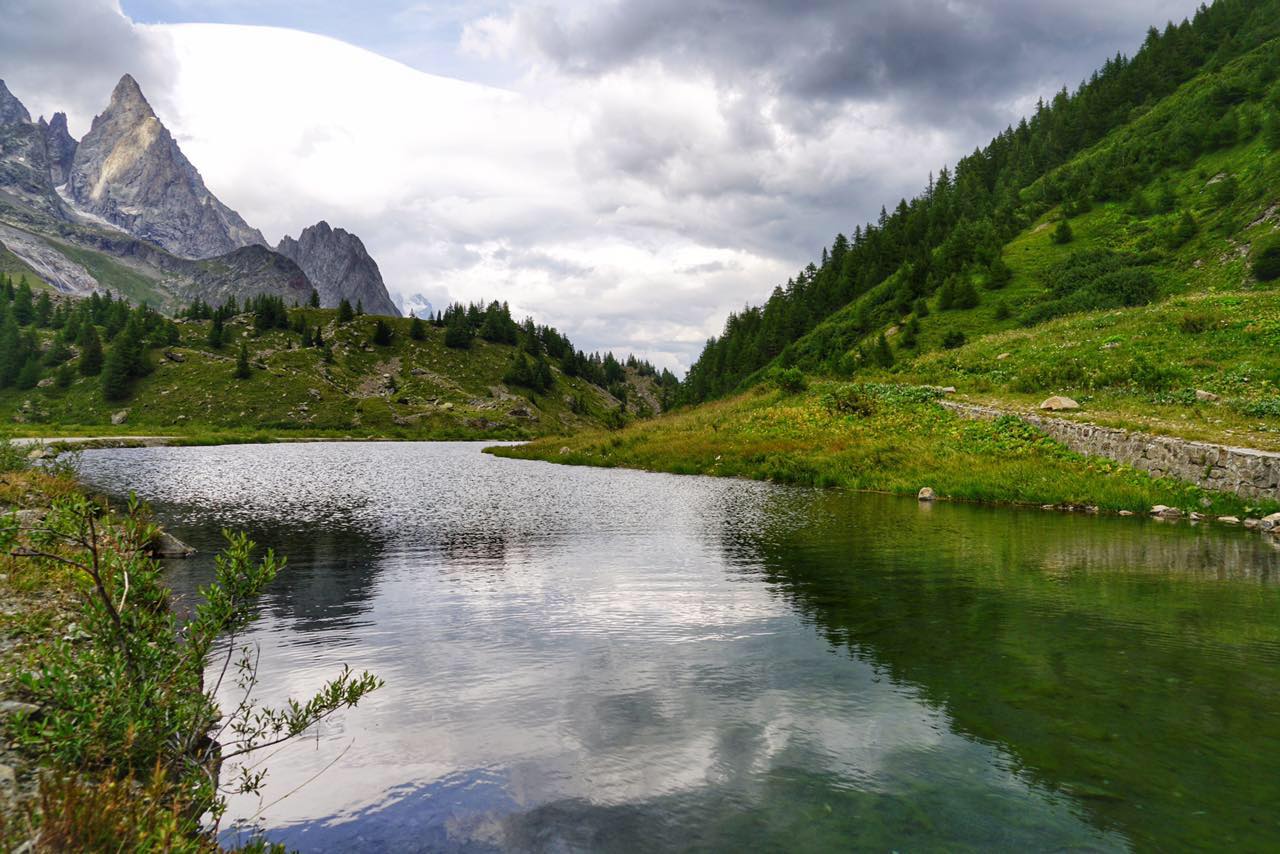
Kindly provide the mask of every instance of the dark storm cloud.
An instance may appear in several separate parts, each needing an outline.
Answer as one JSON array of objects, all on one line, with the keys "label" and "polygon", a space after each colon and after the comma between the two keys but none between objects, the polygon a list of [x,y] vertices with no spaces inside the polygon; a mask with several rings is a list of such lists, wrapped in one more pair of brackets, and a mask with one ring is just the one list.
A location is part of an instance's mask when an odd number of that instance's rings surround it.
[{"label": "dark storm cloud", "polygon": [[1147,26],[1194,12],[1195,0],[1145,0],[1131,3],[1000,0],[961,3],[954,0],[904,0],[897,2],[726,0],[621,0],[573,14],[527,9],[518,19],[525,36],[562,71],[589,77],[650,60],[672,68],[710,73],[724,90],[778,96],[795,122],[819,119],[822,107],[853,102],[889,103],[909,120],[938,124],[987,126],[1006,117],[1000,106],[1036,87],[1074,86],[1109,56],[1137,49]]}]

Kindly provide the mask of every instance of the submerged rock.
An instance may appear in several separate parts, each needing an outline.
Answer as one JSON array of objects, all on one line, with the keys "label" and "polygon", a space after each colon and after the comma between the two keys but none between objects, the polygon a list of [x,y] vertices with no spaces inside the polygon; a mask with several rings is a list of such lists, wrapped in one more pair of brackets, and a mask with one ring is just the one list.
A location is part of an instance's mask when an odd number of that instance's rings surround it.
[{"label": "submerged rock", "polygon": [[148,550],[150,555],[157,558],[166,559],[185,558],[195,554],[195,549],[179,540],[166,532],[160,530],[150,544]]}]

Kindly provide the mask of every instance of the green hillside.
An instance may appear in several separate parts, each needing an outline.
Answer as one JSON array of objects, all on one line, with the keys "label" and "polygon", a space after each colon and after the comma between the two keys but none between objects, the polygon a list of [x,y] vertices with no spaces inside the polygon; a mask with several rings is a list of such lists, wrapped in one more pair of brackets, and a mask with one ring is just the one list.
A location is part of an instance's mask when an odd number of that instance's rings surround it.
[{"label": "green hillside", "polygon": [[[175,320],[119,300],[57,301],[35,296],[20,284],[6,300],[0,283],[0,406],[15,433],[40,436],[175,433],[188,437],[265,431],[273,435],[344,435],[416,438],[520,438],[606,425],[615,427],[661,410],[664,393],[651,366],[632,360],[626,364],[578,353],[552,329],[515,324],[498,304],[490,311],[506,321],[499,333],[483,325],[486,312],[455,307],[463,337],[448,344],[451,328],[413,319],[344,314],[342,309],[290,308],[266,296],[240,308],[214,311],[201,304],[191,317]],[[569,349],[558,361],[551,359],[556,349]]]},{"label": "green hillside", "polygon": [[[810,373],[850,376],[913,360],[919,353],[968,341],[994,331],[1031,327],[1059,315],[1145,304],[1174,294],[1250,286],[1249,263],[1274,228],[1280,140],[1280,4],[1255,0],[1222,0],[1179,25],[1152,32],[1135,58],[1115,57],[1072,95],[1064,90],[1029,118],[931,180],[926,191],[847,237],[839,234],[820,259],[775,291],[763,305],[730,316],[723,335],[711,340],[690,373],[681,397],[692,404],[752,384],[773,367],[796,365]],[[1069,242],[1056,242],[1063,219],[1072,235]]]}]

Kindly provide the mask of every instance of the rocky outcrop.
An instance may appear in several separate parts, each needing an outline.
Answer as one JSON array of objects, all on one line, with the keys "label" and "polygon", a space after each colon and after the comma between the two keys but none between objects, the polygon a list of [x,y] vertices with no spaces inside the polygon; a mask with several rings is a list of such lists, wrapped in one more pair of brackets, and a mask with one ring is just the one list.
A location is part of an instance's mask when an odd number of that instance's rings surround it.
[{"label": "rocky outcrop", "polygon": [[178,269],[188,280],[172,287],[186,304],[198,298],[212,305],[221,305],[234,296],[240,303],[253,296],[264,294],[281,297],[287,305],[305,305],[312,291],[312,284],[295,262],[263,246],[246,246],[224,256],[197,264],[185,264]]},{"label": "rocky outcrop", "polygon": [[44,281],[62,292],[77,295],[87,295],[99,287],[98,281],[81,265],[71,260],[44,240],[28,232],[0,223],[0,244],[24,262]]},{"label": "rocky outcrop", "polygon": [[368,253],[359,237],[341,228],[334,229],[324,220],[303,230],[298,239],[285,235],[275,250],[296,262],[306,274],[318,292],[322,307],[336,307],[344,297],[354,306],[360,301],[368,314],[399,316],[399,311],[388,294],[377,264]]},{"label": "rocky outcrop", "polygon": [[51,183],[56,187],[65,184],[68,180],[78,144],[68,131],[66,113],[58,112],[53,115],[52,121],[46,122],[42,116],[38,123],[44,137],[45,147],[51,175]]},{"label": "rocky outcrop", "polygon": [[0,80],[0,125],[31,124],[30,114],[20,100],[9,91],[3,80]]},{"label": "rocky outcrop", "polygon": [[43,211],[60,215],[62,207],[52,185],[44,133],[41,127],[31,122],[29,113],[23,104],[9,91],[4,82],[0,80],[0,188]]},{"label": "rocky outcrop", "polygon": [[93,120],[91,129],[76,148],[67,185],[68,196],[80,210],[102,218],[131,234],[156,243],[175,255],[192,260],[222,255],[252,244],[265,245],[265,239],[233,210],[220,202],[206,187],[196,168],[189,162],[151,108],[133,77],[125,75],[116,86],[107,109]]}]

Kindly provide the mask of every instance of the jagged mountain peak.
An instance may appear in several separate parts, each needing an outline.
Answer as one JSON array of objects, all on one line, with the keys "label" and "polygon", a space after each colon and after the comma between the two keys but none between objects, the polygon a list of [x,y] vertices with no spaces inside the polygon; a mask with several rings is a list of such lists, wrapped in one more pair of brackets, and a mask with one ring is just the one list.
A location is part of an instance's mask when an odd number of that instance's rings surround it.
[{"label": "jagged mountain peak", "polygon": [[105,110],[94,119],[90,130],[76,148],[67,179],[69,196],[82,211],[100,217],[134,235],[156,243],[180,257],[195,259],[214,257],[251,244],[266,245],[263,236],[209,191],[200,175],[152,109],[133,76],[126,74],[120,79]]},{"label": "jagged mountain peak", "polygon": [[112,92],[106,113],[125,114],[130,116],[137,120],[151,118],[159,120],[136,80],[131,75],[126,73],[121,78]]},{"label": "jagged mountain peak", "polygon": [[396,316],[400,313],[388,294],[377,264],[369,254],[358,236],[341,228],[334,228],[322,220],[302,230],[297,239],[286,235],[275,250],[293,260],[302,268],[315,287],[324,306],[336,306],[343,298],[354,304],[359,301],[369,313]]},{"label": "jagged mountain peak", "polygon": [[31,120],[29,112],[19,99],[10,92],[4,81],[0,79],[0,125],[29,124]]},{"label": "jagged mountain peak", "polygon": [[51,179],[55,188],[67,182],[74,159],[75,152],[78,144],[68,131],[66,113],[56,112],[47,123],[42,115],[38,123],[43,134],[48,157]]}]

